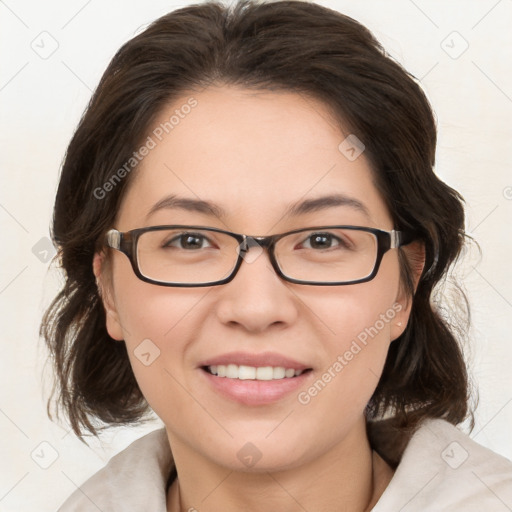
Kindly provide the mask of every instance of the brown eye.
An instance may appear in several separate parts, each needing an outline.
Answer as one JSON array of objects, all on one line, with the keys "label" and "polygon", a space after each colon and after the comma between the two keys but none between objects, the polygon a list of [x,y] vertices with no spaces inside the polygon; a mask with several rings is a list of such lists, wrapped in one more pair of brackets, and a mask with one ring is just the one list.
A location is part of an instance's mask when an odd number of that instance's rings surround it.
[{"label": "brown eye", "polygon": [[174,237],[168,241],[163,243],[162,246],[164,248],[174,247],[180,249],[191,250],[195,250],[205,248],[204,243],[209,243],[207,237],[200,234],[194,233],[184,233]]},{"label": "brown eye", "polygon": [[318,233],[314,233],[309,235],[306,239],[301,245],[307,249],[331,249],[335,247],[345,248],[349,248],[348,242],[331,233],[327,232],[320,232]]}]

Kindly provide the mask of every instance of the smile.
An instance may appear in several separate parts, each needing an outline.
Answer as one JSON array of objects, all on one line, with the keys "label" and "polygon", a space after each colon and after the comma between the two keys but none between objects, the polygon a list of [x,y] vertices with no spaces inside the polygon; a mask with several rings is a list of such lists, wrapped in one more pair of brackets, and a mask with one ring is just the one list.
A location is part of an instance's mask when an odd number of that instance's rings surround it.
[{"label": "smile", "polygon": [[243,365],[230,364],[226,365],[212,365],[205,368],[210,374],[220,377],[224,377],[230,379],[266,381],[297,377],[302,374],[304,370],[296,370],[292,368],[287,368],[280,366],[265,366],[259,367]]}]

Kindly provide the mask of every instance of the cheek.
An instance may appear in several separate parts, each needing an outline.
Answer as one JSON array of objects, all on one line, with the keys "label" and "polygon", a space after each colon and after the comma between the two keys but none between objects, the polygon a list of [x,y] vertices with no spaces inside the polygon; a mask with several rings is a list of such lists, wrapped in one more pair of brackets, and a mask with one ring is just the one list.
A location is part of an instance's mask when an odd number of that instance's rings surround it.
[{"label": "cheek", "polygon": [[[312,313],[321,321],[316,323],[322,328],[322,336],[326,336],[324,345],[328,348],[329,352],[343,352],[350,349],[351,344],[356,341],[363,346],[367,347],[388,342],[390,337],[390,330],[397,314],[404,307],[396,301],[399,295],[398,266],[393,265],[391,270],[396,279],[392,279],[380,272],[376,278],[370,282],[327,290],[320,294],[304,296],[303,300],[309,306]],[[369,343],[374,339],[380,343]]]},{"label": "cheek", "polygon": [[336,417],[346,415],[350,410],[356,416],[362,413],[380,378],[391,340],[391,330],[398,314],[404,307],[397,301],[398,291],[398,265],[389,265],[390,268],[383,267],[376,278],[370,282],[336,290],[330,290],[315,299],[303,297],[304,301],[321,321],[317,323],[319,329],[316,336],[323,338],[323,345],[325,366],[320,370],[314,383],[303,390],[298,401],[303,405],[311,405],[322,409],[329,408],[329,404],[337,404],[327,413]]},{"label": "cheek", "polygon": [[206,293],[204,289],[196,288],[176,288],[159,286],[144,282],[136,277],[128,262],[120,260],[114,270],[115,294],[116,308],[125,337],[126,344],[133,349],[145,339],[151,339],[162,351],[170,340],[174,346],[176,339],[181,337],[177,334],[184,323],[183,321],[198,304]]},{"label": "cheek", "polygon": [[[297,416],[302,416],[305,421],[301,436],[310,436],[318,438],[318,431],[320,427],[324,434],[325,451],[329,449],[329,444],[346,437],[352,429],[364,415],[366,407],[378,384],[389,346],[389,328],[386,327],[363,343],[354,337],[349,340],[339,340],[336,348],[331,353],[326,366],[316,375],[314,380],[298,394],[297,399],[300,409]],[[321,417],[321,427],[317,424]]]},{"label": "cheek", "polygon": [[133,371],[142,393],[158,415],[162,400],[168,403],[175,392],[169,393],[170,388],[174,389],[176,382],[173,378],[180,382],[187,367],[187,356],[189,347],[201,322],[194,319],[200,309],[200,304],[206,292],[200,289],[183,289],[154,286],[124,273],[124,269],[119,269],[116,284],[116,307]]},{"label": "cheek", "polygon": [[166,418],[177,410],[182,410],[190,405],[190,398],[184,390],[187,372],[191,368],[187,363],[187,355],[191,340],[194,336],[194,326],[198,322],[192,322],[188,316],[193,308],[198,302],[197,298],[183,297],[179,300],[172,300],[173,296],[157,299],[151,293],[146,297],[139,296],[140,301],[134,301],[125,305],[124,312],[127,327],[125,340],[133,372],[143,395],[155,413],[162,419]]}]

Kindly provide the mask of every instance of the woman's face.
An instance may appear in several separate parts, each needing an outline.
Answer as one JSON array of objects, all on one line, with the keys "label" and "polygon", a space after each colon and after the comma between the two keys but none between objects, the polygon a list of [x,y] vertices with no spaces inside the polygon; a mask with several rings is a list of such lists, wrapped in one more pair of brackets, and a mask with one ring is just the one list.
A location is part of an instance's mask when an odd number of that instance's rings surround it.
[{"label": "woman's face", "polygon": [[[233,281],[220,286],[193,288],[160,287],[137,279],[125,254],[112,250],[110,295],[106,301],[108,331],[113,338],[125,341],[133,370],[144,396],[166,426],[171,442],[206,460],[233,469],[269,470],[296,467],[351,442],[364,429],[363,412],[378,382],[390,342],[401,334],[407,322],[408,308],[400,290],[397,250],[386,252],[377,276],[370,282],[345,286],[308,286],[286,282],[275,274],[266,251],[251,250]],[[372,180],[372,173],[364,153],[354,159],[361,148],[347,149],[345,137],[335,125],[323,104],[295,93],[253,91],[234,87],[211,87],[178,100],[162,112],[149,133],[154,143],[142,160],[125,195],[114,227],[121,231],[148,226],[176,224],[208,226],[255,236],[274,234],[310,226],[353,225],[393,230],[391,217]],[[203,367],[208,363],[309,369],[297,377],[260,381],[214,376]],[[222,216],[200,209],[178,207],[161,201],[171,195],[196,201],[208,201],[224,211]],[[330,202],[294,216],[286,213],[292,205],[337,194],[351,201]],[[198,102],[193,108],[181,108],[192,97]],[[165,125],[174,113],[180,121]]]}]

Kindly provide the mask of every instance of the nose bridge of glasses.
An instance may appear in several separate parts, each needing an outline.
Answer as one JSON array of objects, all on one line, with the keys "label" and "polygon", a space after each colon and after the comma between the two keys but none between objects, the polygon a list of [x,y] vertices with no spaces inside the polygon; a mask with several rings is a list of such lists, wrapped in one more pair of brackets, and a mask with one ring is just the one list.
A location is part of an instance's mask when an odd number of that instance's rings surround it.
[{"label": "nose bridge of glasses", "polygon": [[[267,249],[268,256],[273,266],[275,267],[276,263],[273,258],[272,250],[271,249],[274,238],[273,236],[255,236],[243,235],[243,240],[238,244],[237,251],[238,256],[248,263],[252,263]],[[252,247],[253,251],[249,251]]]},{"label": "nose bridge of glasses", "polygon": [[251,247],[264,248],[268,249],[272,241],[273,237],[243,235],[243,240],[240,244],[239,248],[241,252],[248,252]]}]

